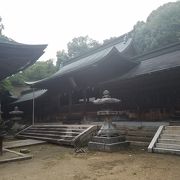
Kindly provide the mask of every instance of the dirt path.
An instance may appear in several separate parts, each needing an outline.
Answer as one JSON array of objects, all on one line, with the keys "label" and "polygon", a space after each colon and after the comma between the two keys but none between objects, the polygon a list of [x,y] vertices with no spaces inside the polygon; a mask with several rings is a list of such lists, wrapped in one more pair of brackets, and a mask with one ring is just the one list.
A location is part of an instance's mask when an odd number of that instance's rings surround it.
[{"label": "dirt path", "polygon": [[116,153],[104,153],[98,152],[94,153],[74,154],[73,149],[60,147],[61,146],[51,145],[46,144],[44,145],[40,145],[34,146],[29,148],[34,156],[32,160],[23,161],[0,165],[0,180],[180,180],[180,156],[176,156],[157,154],[153,154],[147,153],[141,150],[133,150],[123,151]]}]

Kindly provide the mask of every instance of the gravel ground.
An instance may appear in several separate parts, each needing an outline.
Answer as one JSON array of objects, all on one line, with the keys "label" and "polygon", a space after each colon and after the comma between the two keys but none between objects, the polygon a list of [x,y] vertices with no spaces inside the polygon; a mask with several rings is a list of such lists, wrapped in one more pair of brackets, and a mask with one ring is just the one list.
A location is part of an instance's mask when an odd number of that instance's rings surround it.
[{"label": "gravel ground", "polygon": [[148,153],[142,149],[130,149],[114,153],[92,152],[83,153],[75,154],[73,149],[49,144],[42,145],[38,145],[29,147],[28,148],[33,155],[33,159],[18,162],[14,162],[0,165],[0,180],[180,180],[180,156],[170,155],[156,154]]}]

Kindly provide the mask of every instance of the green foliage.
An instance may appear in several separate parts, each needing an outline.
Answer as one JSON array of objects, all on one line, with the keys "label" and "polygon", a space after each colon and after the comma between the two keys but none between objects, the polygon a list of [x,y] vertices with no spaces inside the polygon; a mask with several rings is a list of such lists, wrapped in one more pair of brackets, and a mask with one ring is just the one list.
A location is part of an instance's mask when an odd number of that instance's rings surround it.
[{"label": "green foliage", "polygon": [[47,77],[51,75],[56,72],[56,67],[53,63],[53,60],[49,59],[51,60],[43,61],[39,61],[37,62],[33,65],[22,72],[17,73],[17,74],[10,77],[8,79],[11,83],[13,86],[22,85],[24,84],[24,81],[34,81],[42,79]]},{"label": "green foliage", "polygon": [[171,43],[172,43],[176,42],[180,40],[180,1],[172,3],[168,3],[160,7],[156,10],[151,13],[147,19],[146,23],[141,21],[137,22],[137,23],[134,27],[133,34],[134,42],[136,49],[138,53],[142,53],[158,48],[162,47]]},{"label": "green foliage", "polygon": [[22,85],[24,84],[25,78],[21,72],[20,72],[16,74],[11,76],[11,77],[8,78],[8,79],[11,83],[13,86],[17,86]]},{"label": "green foliage", "polygon": [[2,137],[6,135],[7,133],[7,127],[5,121],[0,118],[0,137]]},{"label": "green foliage", "polygon": [[0,116],[0,155],[4,154],[3,153],[3,139],[5,135],[7,135],[8,128],[6,122],[3,120],[2,119]]},{"label": "green foliage", "polygon": [[56,66],[58,70],[61,66],[62,65],[64,64],[62,63],[68,61],[69,57],[67,53],[66,54],[65,50],[60,50],[62,51],[57,51],[56,58],[57,56]]},{"label": "green foliage", "polygon": [[111,37],[108,39],[103,40],[103,44],[106,44],[111,42],[115,40],[116,39],[118,38],[116,37]]},{"label": "green foliage", "polygon": [[97,41],[92,39],[87,36],[79,36],[81,37],[73,38],[72,41],[67,44],[68,50],[68,55],[71,59],[72,58],[76,57],[85,53],[91,49],[92,49],[99,46],[100,45]]},{"label": "green foliage", "polygon": [[0,15],[0,42],[4,42],[2,43],[6,42],[10,42],[8,41],[15,42],[13,39],[9,38],[6,36],[2,34],[2,32],[4,29],[4,24],[2,23],[2,19]]},{"label": "green foliage", "polygon": [[23,72],[24,79],[27,81],[34,81],[42,79],[47,77],[51,75],[56,72],[56,67],[54,65],[52,60],[47,60],[49,61],[39,61],[37,62],[33,65],[27,69]]},{"label": "green foliage", "polygon": [[2,32],[4,28],[4,25],[2,23],[2,18],[0,16],[0,37],[2,34]]},{"label": "green foliage", "polygon": [[8,79],[4,79],[6,80],[1,81],[0,86],[0,93],[4,93],[3,92],[12,90],[13,87],[10,80]]},{"label": "green foliage", "polygon": [[100,43],[95,40],[92,39],[87,36],[79,36],[81,37],[73,38],[72,41],[67,44],[67,52],[64,51],[66,50],[58,51],[57,54],[57,60],[56,65],[58,69],[64,62],[65,62],[71,59],[72,58],[79,56],[87,52],[92,49],[97,47],[100,46]]}]

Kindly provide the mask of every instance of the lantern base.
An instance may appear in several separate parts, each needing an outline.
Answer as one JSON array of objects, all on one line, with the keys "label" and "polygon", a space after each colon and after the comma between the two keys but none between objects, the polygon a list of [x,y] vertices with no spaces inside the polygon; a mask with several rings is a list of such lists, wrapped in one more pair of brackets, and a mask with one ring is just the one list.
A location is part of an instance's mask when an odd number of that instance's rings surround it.
[{"label": "lantern base", "polygon": [[92,151],[102,151],[111,152],[118,151],[118,150],[126,148],[129,144],[130,143],[125,141],[125,137],[123,136],[110,137],[94,136],[90,142],[88,144],[88,149]]}]

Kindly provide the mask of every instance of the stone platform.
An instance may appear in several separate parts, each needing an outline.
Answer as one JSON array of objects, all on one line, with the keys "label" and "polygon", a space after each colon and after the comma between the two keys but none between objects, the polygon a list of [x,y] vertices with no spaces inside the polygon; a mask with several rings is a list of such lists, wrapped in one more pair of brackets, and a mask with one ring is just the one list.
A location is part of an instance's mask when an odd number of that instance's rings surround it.
[{"label": "stone platform", "polygon": [[0,164],[3,163],[13,162],[16,161],[27,160],[32,158],[32,155],[22,153],[15,151],[14,151],[7,149],[3,149],[3,154],[4,155],[0,156]]},{"label": "stone platform", "polygon": [[30,139],[27,139],[25,140],[16,140],[5,142],[3,142],[3,147],[7,149],[9,149],[28,146],[34,145],[43,144],[48,143],[45,141]]},{"label": "stone platform", "polygon": [[90,142],[88,144],[88,149],[92,151],[102,151],[111,152],[118,151],[118,150],[126,148],[129,144],[129,143],[125,141],[125,137],[122,136],[108,137],[94,136]]}]

